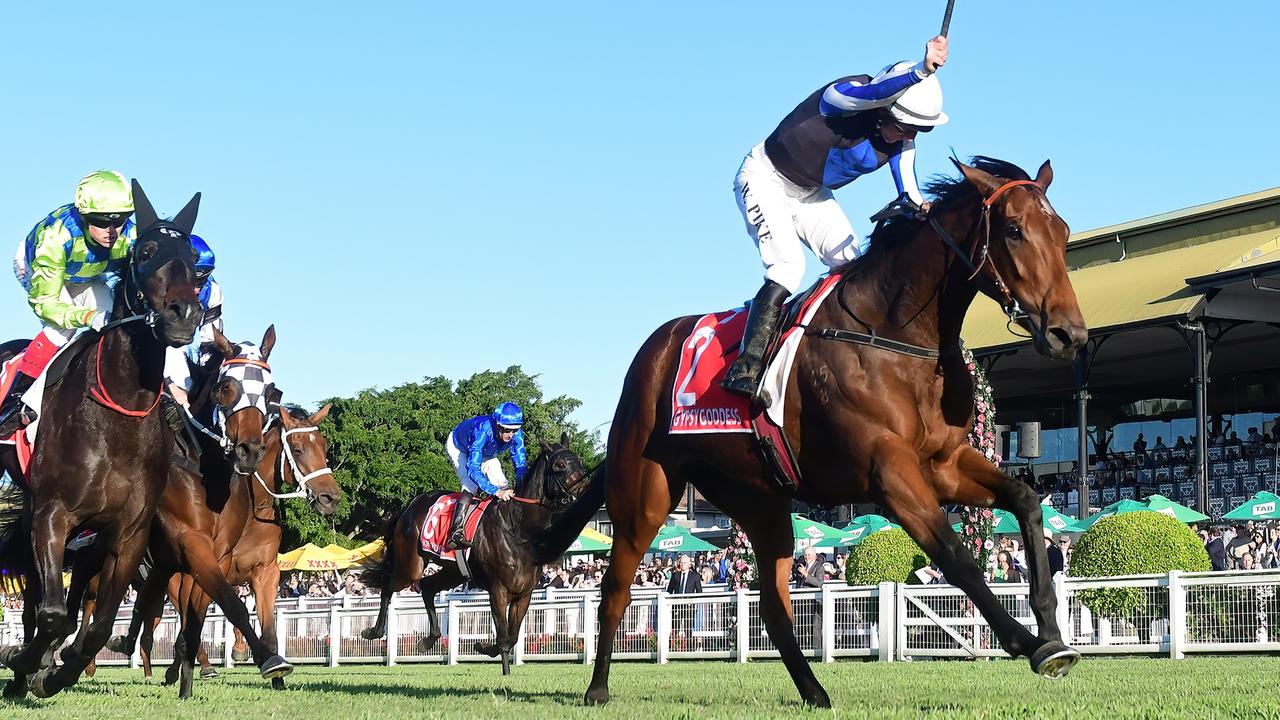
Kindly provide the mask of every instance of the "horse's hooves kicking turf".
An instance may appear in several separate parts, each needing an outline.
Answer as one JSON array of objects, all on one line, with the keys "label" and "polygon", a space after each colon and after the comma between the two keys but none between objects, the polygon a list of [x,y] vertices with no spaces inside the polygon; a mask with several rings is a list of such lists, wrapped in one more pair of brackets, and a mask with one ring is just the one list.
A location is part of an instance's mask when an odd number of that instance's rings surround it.
[{"label": "horse's hooves kicking turf", "polygon": [[106,648],[113,652],[127,655],[131,654],[131,649],[127,644],[127,638],[123,635],[119,636],[113,636],[109,639]]},{"label": "horse's hooves kicking turf", "polygon": [[293,671],[293,666],[281,657],[277,655],[273,655],[264,662],[260,671],[261,676],[265,679],[272,679],[284,677]]},{"label": "horse's hooves kicking turf", "polygon": [[21,681],[15,678],[8,681],[4,686],[2,695],[6,699],[20,699],[26,696],[28,692],[28,686],[25,679]]},{"label": "horse's hooves kicking turf", "polygon": [[1064,678],[1081,658],[1080,653],[1059,642],[1051,642],[1046,644],[1033,654],[1030,660],[1033,670],[1044,677],[1053,678]]},{"label": "horse's hooves kicking turf", "polygon": [[57,693],[51,688],[46,687],[46,682],[52,674],[52,670],[41,670],[31,677],[29,681],[29,687],[31,694],[38,698],[45,699]]}]

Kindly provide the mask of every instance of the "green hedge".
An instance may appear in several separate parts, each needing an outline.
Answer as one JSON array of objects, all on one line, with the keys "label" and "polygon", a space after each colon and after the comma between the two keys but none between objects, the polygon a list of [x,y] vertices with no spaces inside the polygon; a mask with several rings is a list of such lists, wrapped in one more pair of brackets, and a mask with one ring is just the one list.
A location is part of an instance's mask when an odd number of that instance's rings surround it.
[{"label": "green hedge", "polygon": [[851,547],[846,567],[846,582],[851,585],[874,585],[881,582],[918,583],[915,571],[929,564],[929,558],[903,529],[892,529],[871,534],[858,544]]},{"label": "green hedge", "polygon": [[[1069,568],[1072,577],[1100,577],[1156,573],[1160,574],[1175,570],[1194,572],[1211,570],[1210,560],[1200,538],[1185,524],[1164,514],[1153,512],[1131,512],[1102,519],[1082,535],[1073,552]],[[1140,588],[1099,588],[1080,591],[1080,601],[1093,612],[1101,617],[1124,618],[1143,605],[1145,590]]]}]

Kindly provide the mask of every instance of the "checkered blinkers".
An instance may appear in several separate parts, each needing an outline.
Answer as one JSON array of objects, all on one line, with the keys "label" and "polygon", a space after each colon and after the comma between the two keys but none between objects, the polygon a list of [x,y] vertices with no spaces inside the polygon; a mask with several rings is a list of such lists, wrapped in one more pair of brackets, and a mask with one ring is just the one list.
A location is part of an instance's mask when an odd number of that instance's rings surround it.
[{"label": "checkered blinkers", "polygon": [[229,408],[215,407],[214,414],[215,425],[223,427],[225,420],[238,411],[247,408],[257,408],[263,413],[264,417],[268,416],[268,401],[274,385],[270,367],[262,357],[260,349],[252,343],[242,342],[237,344],[239,352],[235,357],[225,360],[220,368],[218,380],[232,379],[237,381],[241,390],[235,403]]}]

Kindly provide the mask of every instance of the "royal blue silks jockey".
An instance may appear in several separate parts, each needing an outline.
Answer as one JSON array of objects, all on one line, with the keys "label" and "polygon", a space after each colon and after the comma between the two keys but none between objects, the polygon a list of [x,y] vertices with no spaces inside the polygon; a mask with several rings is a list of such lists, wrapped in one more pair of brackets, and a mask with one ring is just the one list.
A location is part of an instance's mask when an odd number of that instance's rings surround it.
[{"label": "royal blue silks jockey", "polygon": [[481,492],[492,495],[502,501],[510,500],[514,495],[503,472],[499,457],[509,449],[518,484],[523,478],[527,466],[523,431],[523,412],[514,402],[504,402],[490,415],[477,416],[461,422],[451,433],[446,443],[447,455],[457,473],[461,487],[461,493],[454,511],[447,548],[454,549],[468,546],[464,536],[465,522],[475,495]]},{"label": "royal blue silks jockey", "polygon": [[919,63],[901,62],[888,66],[874,78],[862,75],[843,77],[815,91],[786,116],[770,136],[747,155],[735,179],[734,191],[748,230],[758,248],[765,268],[765,282],[751,303],[741,355],[729,369],[721,386],[732,392],[756,399],[765,353],[786,298],[801,287],[805,264],[803,246],[808,246],[827,267],[836,267],[856,259],[865,249],[831,191],[889,164],[899,193],[905,193],[927,212],[914,175],[915,136],[947,122],[942,106],[942,90],[934,74],[947,61],[947,38],[938,36],[928,42],[924,59]]},{"label": "royal blue silks jockey", "polygon": [[[197,252],[194,281],[198,291],[198,298],[204,318],[191,344],[184,348],[167,348],[164,372],[166,389],[171,397],[189,409],[188,395],[191,389],[192,380],[188,360],[197,365],[202,365],[209,361],[214,341],[214,330],[221,332],[223,328],[222,310],[223,298],[220,285],[211,277],[216,265],[215,253],[200,236],[191,235],[192,248]],[[178,410],[166,402],[164,406],[166,417],[175,431],[182,431],[182,421]]]}]

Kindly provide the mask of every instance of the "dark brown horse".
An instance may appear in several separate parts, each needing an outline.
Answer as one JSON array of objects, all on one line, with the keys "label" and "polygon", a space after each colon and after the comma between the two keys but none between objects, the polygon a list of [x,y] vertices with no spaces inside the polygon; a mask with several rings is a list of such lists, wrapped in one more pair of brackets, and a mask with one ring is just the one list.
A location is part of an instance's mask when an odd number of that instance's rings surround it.
[{"label": "dark brown horse", "polygon": [[[118,607],[141,559],[154,513],[168,475],[171,433],[157,409],[166,348],[189,344],[202,317],[193,281],[195,255],[188,239],[198,212],[198,193],[172,221],[160,221],[137,181],[132,182],[139,234],[130,250],[124,278],[114,300],[112,324],[74,356],[61,380],[45,390],[41,429],[25,479],[11,449],[0,454],[9,475],[23,483],[27,493],[20,537],[27,542],[8,546],[2,561],[28,572],[25,601],[35,607],[34,634],[24,646],[0,648],[0,661],[15,672],[4,692],[10,697],[25,694],[29,678],[31,692],[45,698],[76,682],[85,666],[107,642]],[[62,577],[64,550],[68,538],[85,529],[98,531],[102,558],[99,603],[87,632],[62,652],[62,666],[41,668],[47,652],[75,626],[65,601]]]},{"label": "dark brown horse", "polygon": [[[271,382],[267,361],[275,342],[274,328],[268,328],[260,350],[246,343],[234,345],[215,332],[215,341],[224,363],[210,393],[223,411],[228,429],[235,420],[255,431],[258,446],[252,454],[235,453],[235,461],[229,465],[217,450],[229,442],[202,432],[200,439],[205,446],[200,474],[175,469],[156,516],[150,547],[153,566],[138,597],[129,635],[111,639],[111,650],[130,653],[142,625],[160,612],[170,577],[179,572],[190,575],[195,584],[180,592],[175,605],[182,615],[182,636],[175,645],[174,666],[181,672],[167,675],[168,681],[180,680],[179,697],[188,698],[192,692],[193,663],[200,648],[200,636],[211,597],[217,601],[231,623],[243,634],[262,677],[275,680],[293,669],[253,628],[248,612],[229,581],[233,566],[233,552],[260,511],[275,506],[259,471],[266,460],[285,462],[278,446],[270,459],[263,441],[268,413],[285,429],[273,436],[301,434],[296,420],[274,415],[269,407]],[[321,453],[301,484],[310,491],[314,507],[326,514],[334,513],[342,497]],[[236,370],[257,369],[253,383],[237,381]],[[289,437],[285,448],[291,451],[304,443],[301,438]],[[298,468],[293,452],[287,452],[292,472]]]},{"label": "dark brown horse", "polygon": [[[978,291],[998,300],[1011,315],[1020,305],[1038,351],[1056,358],[1069,359],[1086,339],[1086,329],[1065,266],[1066,223],[1053,211],[1045,195],[1053,174],[1046,161],[1034,181],[1012,164],[978,157],[972,167],[956,163],[964,178],[934,182],[929,189],[937,195],[927,223],[899,217],[876,230],[868,255],[840,270],[843,279],[814,315],[789,377],[784,410],[786,438],[796,455],[803,482],[794,493],[783,489],[749,435],[669,435],[673,379],[682,346],[697,318],[679,318],[661,326],[643,345],[629,370],[610,432],[604,490],[614,533],[612,557],[604,580],[596,667],[584,700],[590,704],[607,702],[610,659],[616,630],[628,604],[633,573],[659,527],[691,483],[746,530],[758,556],[761,589],[761,613],[769,635],[806,704],[828,707],[831,702],[809,667],[794,637],[788,587],[794,549],[789,514],[792,497],[820,506],[872,501],[887,506],[951,581],[969,594],[1011,656],[1029,656],[1033,669],[1047,675],[1064,675],[1080,656],[1061,642],[1042,534],[1039,499],[1029,487],[1005,476],[965,442],[974,414],[972,380],[959,351],[961,324]],[[984,583],[975,562],[948,525],[940,505],[953,503],[1004,508],[1018,517],[1027,549],[1038,638],[1013,619]],[[814,335],[819,328],[869,333],[931,351],[932,357],[920,357]]]},{"label": "dark brown horse", "polygon": [[[589,478],[579,457],[568,447],[569,439],[566,433],[558,445],[541,442],[541,452],[528,469],[519,497],[505,502],[494,499],[479,523],[467,563],[472,572],[471,585],[488,590],[496,640],[492,645],[476,645],[477,651],[492,657],[501,656],[503,674],[510,674],[512,653],[543,563],[560,556],[567,546],[536,552],[540,536],[554,524],[558,510],[569,508]],[[368,586],[381,590],[380,612],[374,625],[360,633],[368,640],[385,636],[388,609],[393,594],[417,581],[431,626],[424,650],[432,648],[441,635],[434,604],[435,594],[461,585],[464,579],[456,564],[421,550],[420,537],[429,509],[446,491],[434,491],[416,497],[386,532],[386,548],[384,558],[366,570],[361,579]],[[443,568],[430,576],[423,577],[427,561],[437,562]]]}]

